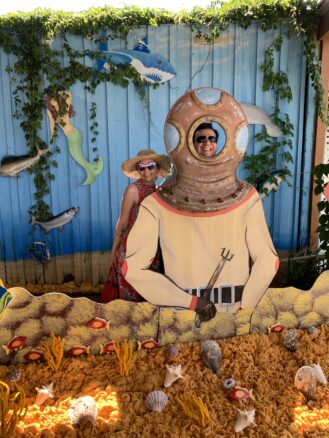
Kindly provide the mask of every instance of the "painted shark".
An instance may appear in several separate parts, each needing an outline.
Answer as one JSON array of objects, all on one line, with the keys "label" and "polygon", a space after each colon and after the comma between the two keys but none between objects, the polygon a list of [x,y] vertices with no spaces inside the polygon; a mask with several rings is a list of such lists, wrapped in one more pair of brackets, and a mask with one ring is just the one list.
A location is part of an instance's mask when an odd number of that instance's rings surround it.
[{"label": "painted shark", "polygon": [[40,157],[49,151],[49,149],[38,149],[37,155],[33,157],[28,155],[14,156],[6,156],[1,160],[0,173],[1,175],[14,177],[18,175],[18,173],[27,169],[33,166],[39,161]]},{"label": "painted shark", "polygon": [[105,71],[109,70],[109,62],[115,65],[132,65],[140,75],[141,79],[149,83],[163,83],[168,81],[175,77],[176,72],[170,63],[161,56],[156,54],[151,54],[148,47],[147,39],[145,38],[136,45],[133,50],[118,50],[108,51],[107,43],[103,43],[100,45],[101,50],[96,52],[89,51],[87,55],[94,59],[95,57],[98,58],[96,68],[100,71],[105,70]]},{"label": "painted shark", "polygon": [[35,216],[29,210],[30,218],[30,224],[33,225],[38,225],[44,230],[46,234],[50,232],[53,229],[59,228],[61,231],[65,224],[69,222],[77,215],[79,211],[79,207],[76,208],[74,207],[71,208],[55,216],[52,216],[49,220],[42,222],[37,220]]}]

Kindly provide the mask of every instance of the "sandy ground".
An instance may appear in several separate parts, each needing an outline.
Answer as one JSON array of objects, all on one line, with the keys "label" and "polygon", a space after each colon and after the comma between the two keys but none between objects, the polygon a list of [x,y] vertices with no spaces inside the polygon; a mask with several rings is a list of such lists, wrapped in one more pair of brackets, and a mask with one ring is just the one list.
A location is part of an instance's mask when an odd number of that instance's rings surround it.
[{"label": "sandy ground", "polygon": [[[99,356],[88,355],[81,358],[65,358],[58,372],[53,372],[45,362],[22,365],[0,366],[0,379],[6,381],[8,371],[15,368],[21,371],[20,383],[26,392],[27,413],[23,422],[19,423],[12,438],[27,437],[144,437],[180,437],[231,437],[235,436],[255,438],[329,437],[329,387],[317,385],[317,401],[308,403],[294,386],[294,377],[298,368],[306,364],[319,363],[325,374],[329,376],[329,326],[322,326],[317,334],[310,334],[306,331],[298,330],[298,348],[296,352],[287,351],[281,342],[282,334],[273,333],[269,335],[254,334],[217,341],[223,351],[219,377],[203,364],[200,352],[200,343],[177,344],[179,354],[175,361],[182,364],[184,379],[179,379],[169,388],[162,388],[168,360],[168,346],[149,352],[141,350],[136,353],[136,361],[129,375],[125,378],[119,375],[116,355],[112,353]],[[93,430],[89,424],[79,429],[73,427],[67,412],[73,400],[86,394],[95,398],[98,408],[96,424]],[[194,391],[208,407],[211,420],[206,426],[202,427],[185,415],[175,398],[189,391]],[[249,399],[244,402],[231,400],[223,386],[224,377],[234,377],[237,385],[253,390],[255,400]],[[148,392],[161,389],[169,396],[169,403],[162,413],[148,412],[144,403]],[[234,425],[238,409],[256,409],[255,421],[257,426],[248,428],[238,434],[234,433]],[[33,405],[36,393],[35,387],[48,386],[52,381],[54,385],[54,399],[48,399],[41,407]]]}]

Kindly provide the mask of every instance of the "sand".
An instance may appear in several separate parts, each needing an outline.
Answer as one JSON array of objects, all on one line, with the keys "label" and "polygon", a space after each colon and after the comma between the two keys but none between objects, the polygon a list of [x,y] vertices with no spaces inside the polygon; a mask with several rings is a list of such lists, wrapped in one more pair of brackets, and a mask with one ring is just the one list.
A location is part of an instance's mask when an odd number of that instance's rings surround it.
[{"label": "sand", "polygon": [[[20,383],[26,392],[27,413],[24,421],[19,423],[12,438],[21,437],[57,437],[154,437],[158,438],[165,437],[239,437],[267,438],[306,437],[329,437],[329,387],[317,385],[317,401],[307,403],[304,397],[294,386],[294,377],[298,368],[306,364],[320,363],[325,375],[329,376],[329,326],[322,325],[317,334],[310,334],[306,331],[298,330],[298,347],[296,352],[288,351],[282,344],[282,334],[273,333],[269,335],[254,334],[217,341],[222,350],[222,361],[219,376],[215,375],[202,361],[199,342],[176,344],[180,353],[174,360],[181,364],[184,378],[177,380],[170,388],[162,388],[168,360],[168,346],[150,352],[138,350],[135,364],[127,377],[120,377],[118,370],[118,363],[115,353],[96,356],[90,354],[81,358],[65,358],[58,372],[54,372],[45,362],[20,365],[0,366],[0,379],[6,381],[8,370],[19,369],[21,373]],[[78,429],[71,424],[68,411],[74,399],[88,395],[93,396],[99,406],[95,428],[88,424]],[[204,427],[199,426],[196,421],[186,416],[175,398],[189,391],[194,391],[208,407],[211,421]],[[231,400],[223,386],[224,377],[234,377],[237,385],[253,390],[255,400],[249,399],[244,402]],[[148,392],[161,389],[169,396],[169,403],[162,413],[149,412],[146,408],[144,402]],[[234,433],[234,425],[238,409],[249,409],[256,408],[255,422],[257,426],[248,428],[238,434]],[[48,386],[52,381],[54,385],[54,399],[50,398],[40,407],[33,404],[36,396],[36,387]]]}]

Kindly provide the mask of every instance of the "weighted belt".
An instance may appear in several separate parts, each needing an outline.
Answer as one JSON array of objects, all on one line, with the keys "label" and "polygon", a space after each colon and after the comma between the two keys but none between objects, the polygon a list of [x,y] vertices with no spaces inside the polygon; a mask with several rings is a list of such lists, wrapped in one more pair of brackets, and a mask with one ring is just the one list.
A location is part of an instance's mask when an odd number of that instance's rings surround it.
[{"label": "weighted belt", "polygon": [[[222,286],[217,286],[212,289],[210,296],[210,301],[214,302],[215,304],[219,304],[224,307],[228,307],[232,306],[237,302],[241,301],[244,285],[240,285],[236,286],[232,285],[220,285]],[[190,288],[184,290],[194,296],[199,296],[197,297],[203,298],[206,288]]]}]

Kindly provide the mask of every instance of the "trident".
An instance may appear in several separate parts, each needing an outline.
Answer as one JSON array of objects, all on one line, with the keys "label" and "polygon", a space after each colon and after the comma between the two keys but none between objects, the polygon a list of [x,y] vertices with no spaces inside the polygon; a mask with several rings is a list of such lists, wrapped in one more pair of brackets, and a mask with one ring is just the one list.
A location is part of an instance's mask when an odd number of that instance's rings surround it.
[{"label": "trident", "polygon": [[[221,258],[206,287],[203,295],[204,296],[200,297],[206,300],[209,300],[211,292],[224,266],[227,261],[231,261],[234,256],[235,255],[231,253],[229,249],[226,252],[226,248],[222,248],[221,257]],[[201,324],[198,313],[197,315],[196,313],[195,321],[195,325],[198,329],[201,325]]]}]

